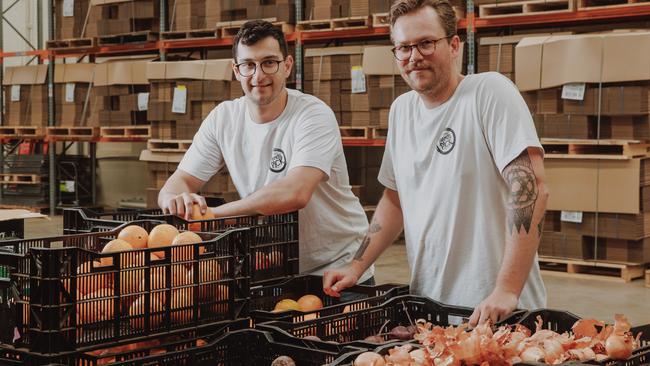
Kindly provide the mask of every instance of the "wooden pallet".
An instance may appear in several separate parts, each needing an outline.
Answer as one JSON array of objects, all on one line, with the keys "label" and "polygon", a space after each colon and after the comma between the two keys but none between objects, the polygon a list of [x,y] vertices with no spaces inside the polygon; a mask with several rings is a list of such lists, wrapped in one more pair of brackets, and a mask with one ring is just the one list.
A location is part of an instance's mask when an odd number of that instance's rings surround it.
[{"label": "wooden pallet", "polygon": [[636,263],[627,263],[600,261],[589,261],[550,257],[545,257],[541,256],[539,259],[540,268],[545,272],[558,272],[566,274],[566,276],[574,278],[595,279],[603,279],[626,283],[638,278],[643,278],[645,271],[645,265]]},{"label": "wooden pallet", "polygon": [[4,126],[0,126],[0,139],[33,139],[42,138],[45,136],[43,127],[18,127]]},{"label": "wooden pallet", "polygon": [[367,28],[372,26],[372,20],[371,16],[358,16],[356,17],[352,17],[332,19],[331,21],[333,30],[343,30],[360,29]]},{"label": "wooden pallet", "polygon": [[387,138],[388,128],[380,127],[372,127],[370,131],[371,133],[370,139],[385,139]]},{"label": "wooden pallet", "polygon": [[613,8],[630,7],[637,6],[646,5],[650,4],[650,0],[577,0],[577,5],[578,9],[596,9]]},{"label": "wooden pallet", "polygon": [[147,148],[152,152],[186,152],[189,148],[193,140],[168,140],[150,139],[147,144]]},{"label": "wooden pallet", "polygon": [[546,153],[545,158],[564,158],[587,159],[604,159],[623,160],[638,157],[644,157],[649,155],[650,151],[650,144],[641,141],[633,140],[590,140],[568,139],[540,139]]},{"label": "wooden pallet", "polygon": [[213,28],[211,29],[206,29],[183,31],[172,31],[162,32],[159,39],[169,41],[188,40],[211,39],[216,39],[220,36],[217,28]]},{"label": "wooden pallet", "polygon": [[369,139],[370,137],[370,127],[361,127],[343,126],[339,126],[342,140],[348,140]]},{"label": "wooden pallet", "polygon": [[103,138],[140,138],[147,139],[151,138],[151,126],[148,125],[144,126],[133,126],[111,127],[100,127],[100,136]]},{"label": "wooden pallet", "polygon": [[370,16],[358,16],[356,17],[352,17],[318,20],[307,20],[298,22],[297,28],[302,32],[315,32],[322,31],[341,30],[362,29],[371,27],[373,24],[373,18]]},{"label": "wooden pallet", "polygon": [[142,31],[138,32],[132,32],[113,35],[109,35],[96,37],[96,42],[98,46],[121,45],[126,44],[130,44],[150,42],[158,40],[158,33],[150,31]]},{"label": "wooden pallet", "polygon": [[89,140],[94,139],[99,137],[100,129],[99,127],[47,127],[47,136],[49,139],[58,140],[76,141]]},{"label": "wooden pallet", "polygon": [[3,184],[13,184],[30,185],[41,184],[41,175],[29,174],[14,174],[2,173],[0,176],[0,182]]},{"label": "wooden pallet", "polygon": [[76,50],[81,49],[92,48],[96,46],[96,42],[95,38],[72,38],[74,39],[51,40],[46,42],[46,48],[52,50]]},{"label": "wooden pallet", "polygon": [[9,209],[13,210],[17,209],[26,210],[31,212],[40,213],[44,213],[49,210],[49,206],[44,204],[26,205],[4,204],[0,204],[0,209]]},{"label": "wooden pallet", "polygon": [[492,18],[497,18],[515,16],[524,16],[540,14],[553,14],[558,13],[573,12],[575,8],[575,0],[536,0],[532,1],[501,2],[490,4],[479,5],[479,17],[487,19]]},{"label": "wooden pallet", "polygon": [[389,27],[390,25],[390,17],[389,13],[375,13],[377,14],[372,14],[372,26],[375,27]]},{"label": "wooden pallet", "polygon": [[[241,21],[217,22],[217,28],[219,37],[224,38],[233,38],[238,32],[242,25],[249,20],[243,20]],[[277,21],[277,18],[266,18],[265,20],[272,23],[276,27],[282,30],[284,34],[289,34],[295,32],[295,26],[291,24],[285,22],[281,22]]]}]

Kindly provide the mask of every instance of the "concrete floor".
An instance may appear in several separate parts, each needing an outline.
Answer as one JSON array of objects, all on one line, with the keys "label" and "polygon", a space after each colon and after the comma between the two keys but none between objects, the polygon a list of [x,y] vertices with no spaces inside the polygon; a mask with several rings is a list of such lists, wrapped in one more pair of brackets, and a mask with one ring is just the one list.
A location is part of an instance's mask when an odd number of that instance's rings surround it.
[{"label": "concrete floor", "polygon": [[[606,277],[602,279],[581,279],[573,278],[564,274],[544,272],[543,277],[548,293],[548,307],[553,309],[570,311],[579,316],[597,318],[611,323],[615,313],[623,313],[628,317],[633,325],[650,324],[650,288],[644,288],[644,280],[636,280],[629,283],[614,282]],[[376,279],[378,283],[408,283],[410,276],[405,254],[405,246],[401,243],[396,243],[389,248],[379,259],[376,266]],[[25,222],[25,229],[27,238],[62,234],[62,216],[54,216],[49,219],[32,219]]]}]

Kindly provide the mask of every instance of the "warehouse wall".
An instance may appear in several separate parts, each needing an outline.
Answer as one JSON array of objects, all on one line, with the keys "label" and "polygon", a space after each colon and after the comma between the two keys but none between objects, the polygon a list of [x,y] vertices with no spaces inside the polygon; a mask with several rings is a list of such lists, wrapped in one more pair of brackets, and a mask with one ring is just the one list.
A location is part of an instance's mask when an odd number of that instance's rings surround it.
[{"label": "warehouse wall", "polygon": [[[4,14],[5,18],[25,36],[35,47],[39,47],[37,44],[37,1],[43,2],[43,24],[42,28],[43,34],[43,42],[47,41],[48,22],[47,1],[43,0],[21,0]],[[11,28],[7,22],[3,22],[3,50],[7,52],[31,50],[24,40]],[[5,66],[10,66],[23,65],[30,60],[30,57],[13,57],[4,60]],[[13,1],[2,0],[0,5],[3,11],[11,5]]]}]

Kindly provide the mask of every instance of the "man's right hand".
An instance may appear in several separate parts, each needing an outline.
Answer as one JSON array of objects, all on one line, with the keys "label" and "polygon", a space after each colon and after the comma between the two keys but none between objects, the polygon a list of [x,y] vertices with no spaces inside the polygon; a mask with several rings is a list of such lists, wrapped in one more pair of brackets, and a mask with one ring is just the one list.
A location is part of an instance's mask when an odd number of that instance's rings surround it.
[{"label": "man's right hand", "polygon": [[325,294],[334,297],[339,297],[341,296],[340,292],[355,285],[359,281],[359,276],[349,265],[348,267],[329,270],[325,270],[323,277],[323,289]]},{"label": "man's right hand", "polygon": [[195,203],[199,205],[203,215],[209,209],[204,198],[198,194],[192,193],[184,193],[176,195],[170,195],[164,198],[161,207],[164,213],[183,217],[187,220],[191,219],[192,207]]}]

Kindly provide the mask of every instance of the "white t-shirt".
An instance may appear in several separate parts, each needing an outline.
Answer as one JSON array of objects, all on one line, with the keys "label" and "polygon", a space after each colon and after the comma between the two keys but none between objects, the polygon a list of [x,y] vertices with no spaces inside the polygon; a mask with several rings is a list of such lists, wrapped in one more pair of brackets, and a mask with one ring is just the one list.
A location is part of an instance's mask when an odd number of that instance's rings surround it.
[{"label": "white t-shirt", "polygon": [[[317,98],[288,88],[288,100],[284,111],[276,120],[266,123],[256,123],[250,118],[244,97],[221,103],[207,116],[193,140],[192,144],[179,165],[179,169],[203,181],[207,181],[225,165],[240,196],[244,198],[279,178],[283,178],[291,169],[302,166],[320,169],[327,175],[327,180],[319,183],[306,207],[299,211],[299,251],[301,273],[322,275],[325,269],[342,267],[349,263],[358,249],[368,228],[367,218],[357,197],[352,193],[338,125],[335,116],[329,107]],[[373,266],[359,279],[362,283],[374,274]]]},{"label": "white t-shirt", "polygon": [[[493,291],[504,254],[507,228],[506,203],[509,191],[500,172],[528,147],[541,147],[531,116],[522,98],[511,81],[496,72],[465,76],[449,101],[437,107],[428,110],[415,90],[399,96],[391,106],[386,148],[378,179],[385,187],[398,191],[403,212],[408,259],[411,269],[411,291],[449,304],[475,307]],[[546,293],[536,259],[521,295],[519,306],[528,309],[541,308],[546,306]]]}]

